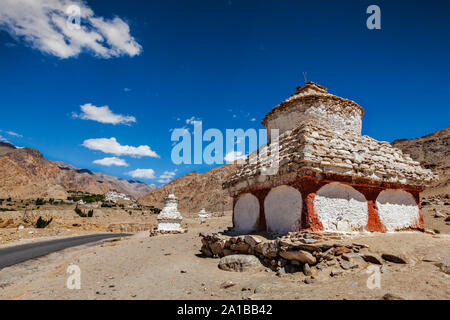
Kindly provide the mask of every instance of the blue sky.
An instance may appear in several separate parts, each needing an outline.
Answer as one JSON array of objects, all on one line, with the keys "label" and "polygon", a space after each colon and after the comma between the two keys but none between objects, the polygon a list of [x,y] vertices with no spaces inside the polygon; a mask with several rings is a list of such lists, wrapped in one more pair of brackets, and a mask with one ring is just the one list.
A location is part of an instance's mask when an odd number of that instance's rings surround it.
[{"label": "blue sky", "polygon": [[[354,100],[364,108],[363,133],[379,140],[390,141],[399,138],[415,138],[449,126],[450,78],[450,1],[443,1],[262,1],[213,0],[159,1],[84,1],[80,6],[92,10],[92,15],[81,21],[111,41],[99,47],[77,47],[75,42],[62,43],[43,41],[53,38],[43,30],[27,25],[35,38],[15,32],[8,23],[20,20],[25,8],[15,8],[15,1],[6,0],[0,15],[0,136],[18,146],[29,146],[39,150],[49,159],[65,161],[75,166],[131,179],[129,172],[138,169],[153,169],[155,178],[139,180],[160,185],[166,170],[172,178],[195,170],[202,172],[214,166],[200,165],[174,165],[171,160],[172,142],[170,128],[191,127],[185,120],[193,117],[202,121],[204,129],[248,128],[263,129],[260,121],[269,110],[289,96],[303,81],[301,72],[308,72],[308,79],[327,87],[330,93]],[[116,155],[90,149],[82,145],[88,139],[113,138],[122,146],[148,146],[143,154],[148,155],[155,151],[159,158],[150,156],[132,157],[133,150]],[[98,107],[107,106],[113,114],[134,117],[116,124],[83,119],[80,106],[88,104]],[[381,30],[367,30],[366,25],[366,7],[375,3],[381,7]],[[105,166],[92,162],[114,156],[126,162],[128,166]],[[77,1],[51,0],[61,8]],[[46,12],[34,8],[29,12]],[[109,30],[120,31],[109,36]]]}]

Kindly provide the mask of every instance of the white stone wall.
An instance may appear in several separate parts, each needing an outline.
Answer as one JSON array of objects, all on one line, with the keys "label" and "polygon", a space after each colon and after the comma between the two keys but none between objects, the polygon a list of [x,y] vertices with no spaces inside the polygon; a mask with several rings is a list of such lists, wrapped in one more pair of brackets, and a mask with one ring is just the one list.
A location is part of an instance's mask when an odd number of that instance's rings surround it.
[{"label": "white stone wall", "polygon": [[294,109],[287,110],[279,113],[267,122],[267,129],[269,138],[270,136],[270,129],[279,129],[279,135],[294,128],[301,121],[305,121],[313,118],[318,119],[321,124],[326,126],[330,129],[337,132],[349,131],[360,136],[362,128],[362,119],[360,114],[356,110],[349,114],[336,112],[335,108],[321,104],[317,106],[299,106]]},{"label": "white stone wall", "polygon": [[245,193],[240,196],[235,205],[234,210],[234,221],[235,229],[243,231],[249,231],[254,230],[259,217],[259,202],[257,198],[253,195],[249,193]]},{"label": "white stone wall", "polygon": [[362,194],[350,186],[339,183],[331,183],[320,188],[315,197],[314,204],[314,209],[318,216],[325,230],[348,231],[355,231],[362,227],[365,228],[368,221],[368,208],[366,199],[363,194]]},{"label": "white stone wall", "polygon": [[290,231],[294,231],[301,222],[302,202],[302,197],[300,192],[296,188],[284,185],[272,189],[266,197],[264,203],[265,218],[268,231],[279,233],[286,233]]},{"label": "white stone wall", "polygon": [[389,190],[385,190],[380,193],[377,199],[378,214],[381,221],[388,231],[394,231],[398,229],[406,228],[410,227],[419,221],[419,207],[411,194],[403,190],[395,190],[391,189]]}]

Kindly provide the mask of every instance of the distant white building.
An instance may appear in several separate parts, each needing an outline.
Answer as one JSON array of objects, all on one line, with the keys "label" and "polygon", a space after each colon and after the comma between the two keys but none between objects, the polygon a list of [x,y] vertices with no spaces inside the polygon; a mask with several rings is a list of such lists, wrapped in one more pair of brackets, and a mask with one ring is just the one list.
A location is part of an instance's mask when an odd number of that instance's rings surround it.
[{"label": "distant white building", "polygon": [[128,196],[122,193],[119,193],[115,191],[109,191],[105,196],[105,200],[108,201],[114,202],[115,203],[120,199],[126,201],[131,201],[131,198]]}]

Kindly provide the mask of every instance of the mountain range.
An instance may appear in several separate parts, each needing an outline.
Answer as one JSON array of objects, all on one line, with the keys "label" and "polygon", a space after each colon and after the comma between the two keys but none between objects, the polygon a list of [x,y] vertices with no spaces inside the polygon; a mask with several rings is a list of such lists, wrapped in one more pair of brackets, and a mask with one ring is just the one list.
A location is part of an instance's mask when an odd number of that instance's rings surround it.
[{"label": "mountain range", "polygon": [[127,180],[111,176],[98,172],[93,172],[89,170],[76,168],[66,163],[47,160],[43,156],[39,151],[31,148],[17,148],[10,143],[0,142],[0,198],[14,197],[15,198],[35,198],[42,197],[47,198],[64,199],[68,196],[68,191],[76,191],[87,192],[95,194],[104,194],[111,190],[123,193],[131,196],[137,198],[153,190],[155,186],[132,180]]}]

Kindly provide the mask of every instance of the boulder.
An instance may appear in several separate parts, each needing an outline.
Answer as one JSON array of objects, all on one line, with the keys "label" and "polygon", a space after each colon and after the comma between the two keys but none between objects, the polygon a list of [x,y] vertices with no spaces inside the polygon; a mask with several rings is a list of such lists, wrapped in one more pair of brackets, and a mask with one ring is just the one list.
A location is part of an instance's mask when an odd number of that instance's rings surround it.
[{"label": "boulder", "polygon": [[257,245],[262,242],[262,240],[252,235],[245,235],[244,239],[245,243],[247,243],[250,247],[255,248],[256,246]]},{"label": "boulder", "polygon": [[220,259],[218,266],[221,269],[227,271],[244,272],[248,271],[257,270],[262,267],[262,265],[258,258],[252,255],[241,255],[232,255],[226,256]]},{"label": "boulder", "polygon": [[294,250],[290,250],[286,251],[282,251],[280,252],[280,256],[288,260],[297,260],[303,263],[307,263],[310,265],[314,265],[317,261],[315,257],[309,252],[301,250],[296,251]]},{"label": "boulder", "polygon": [[[275,258],[278,254],[278,247],[275,242],[263,242],[261,248],[261,253],[266,257],[271,258]],[[255,247],[258,248],[259,244]]]},{"label": "boulder", "polygon": [[214,255],[221,255],[223,254],[223,250],[225,246],[225,241],[223,240],[219,240],[209,244],[210,249]]},{"label": "boulder", "polygon": [[201,250],[202,254],[206,256],[207,257],[212,257],[213,255],[210,249],[208,248],[204,245],[201,248]]}]

